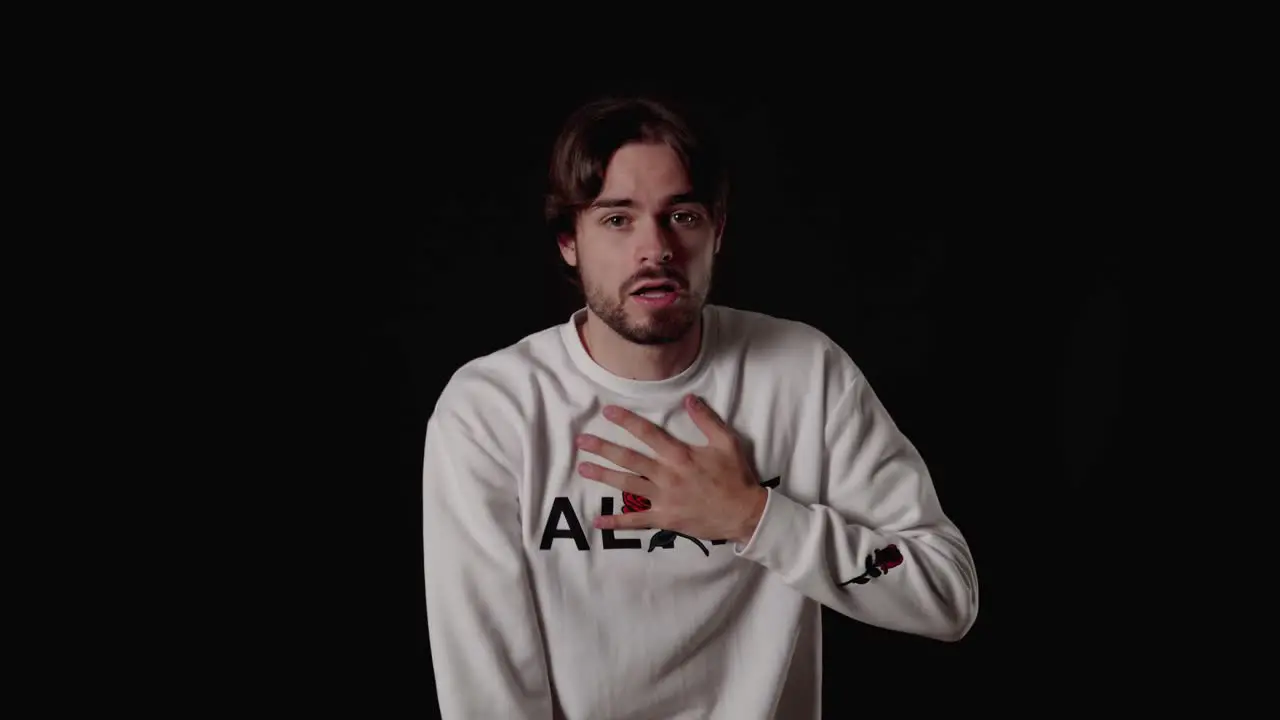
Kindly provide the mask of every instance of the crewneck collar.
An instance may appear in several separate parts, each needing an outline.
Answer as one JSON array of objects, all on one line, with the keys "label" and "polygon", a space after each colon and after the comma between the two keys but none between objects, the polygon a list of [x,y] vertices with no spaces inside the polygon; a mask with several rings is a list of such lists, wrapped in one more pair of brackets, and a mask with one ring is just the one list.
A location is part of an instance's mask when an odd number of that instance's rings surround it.
[{"label": "crewneck collar", "polygon": [[591,357],[582,343],[578,330],[581,323],[585,322],[588,310],[584,307],[574,312],[561,328],[562,339],[575,366],[591,380],[618,394],[629,397],[643,397],[678,394],[687,390],[702,372],[711,349],[714,345],[716,336],[715,314],[710,305],[704,305],[701,315],[702,337],[697,355],[691,364],[677,375],[666,379],[649,381],[628,379],[614,374],[600,365]]}]

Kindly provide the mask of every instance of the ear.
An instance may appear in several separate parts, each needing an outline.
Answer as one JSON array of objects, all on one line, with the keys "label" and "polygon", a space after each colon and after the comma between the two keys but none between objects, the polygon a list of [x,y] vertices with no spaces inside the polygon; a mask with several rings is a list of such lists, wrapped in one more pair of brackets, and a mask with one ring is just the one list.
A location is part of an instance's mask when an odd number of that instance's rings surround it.
[{"label": "ear", "polygon": [[727,220],[726,215],[722,213],[716,222],[715,238],[714,245],[714,254],[719,254],[721,247],[723,234]]},{"label": "ear", "polygon": [[571,235],[563,233],[558,236],[558,246],[563,259],[570,267],[577,267],[576,239]]}]

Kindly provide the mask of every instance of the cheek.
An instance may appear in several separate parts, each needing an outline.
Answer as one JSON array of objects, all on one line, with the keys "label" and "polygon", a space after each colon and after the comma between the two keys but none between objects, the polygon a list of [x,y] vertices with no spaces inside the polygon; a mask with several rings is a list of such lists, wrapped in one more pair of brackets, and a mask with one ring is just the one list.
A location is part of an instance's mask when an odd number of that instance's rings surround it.
[{"label": "cheek", "polygon": [[686,245],[690,265],[700,271],[709,266],[714,259],[716,251],[716,243],[714,235],[705,235],[701,234]]},{"label": "cheek", "polygon": [[583,278],[594,286],[606,289],[625,281],[627,275],[619,269],[619,264],[616,259],[597,252],[583,253],[580,249],[579,254],[579,268]]}]

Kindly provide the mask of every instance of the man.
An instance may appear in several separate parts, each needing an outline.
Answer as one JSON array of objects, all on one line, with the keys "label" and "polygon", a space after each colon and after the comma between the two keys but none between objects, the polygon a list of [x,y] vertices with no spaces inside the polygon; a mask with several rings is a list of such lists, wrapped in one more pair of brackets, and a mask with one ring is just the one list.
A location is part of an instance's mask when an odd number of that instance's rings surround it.
[{"label": "man", "polygon": [[548,211],[563,259],[578,275],[587,303],[567,321],[461,367],[445,388],[427,426],[423,491],[426,603],[439,702],[445,718],[726,719],[820,717],[821,605],[872,625],[948,641],[962,639],[978,614],[977,579],[967,543],[941,509],[925,462],[894,423],[851,358],[824,334],[804,324],[706,303],[726,221],[726,181],[720,157],[682,116],[657,101],[626,99],[594,102],[571,116],[553,151]]}]

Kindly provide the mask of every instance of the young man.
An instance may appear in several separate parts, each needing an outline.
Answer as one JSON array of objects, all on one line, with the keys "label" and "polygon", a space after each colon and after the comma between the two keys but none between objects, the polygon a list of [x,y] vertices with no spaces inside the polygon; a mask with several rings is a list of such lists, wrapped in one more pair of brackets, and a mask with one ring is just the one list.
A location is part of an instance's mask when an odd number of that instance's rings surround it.
[{"label": "young man", "polygon": [[571,117],[554,149],[548,215],[558,231],[560,252],[579,277],[587,305],[565,322],[461,367],[444,389],[427,427],[423,491],[426,603],[439,702],[445,718],[726,719],[820,717],[821,605],[876,626],[948,641],[962,639],[978,614],[977,579],[967,543],[939,505],[928,470],[911,442],[900,432],[851,358],[820,331],[801,323],[705,303],[726,219],[726,184],[720,158],[680,115],[647,99],[590,103]]}]

